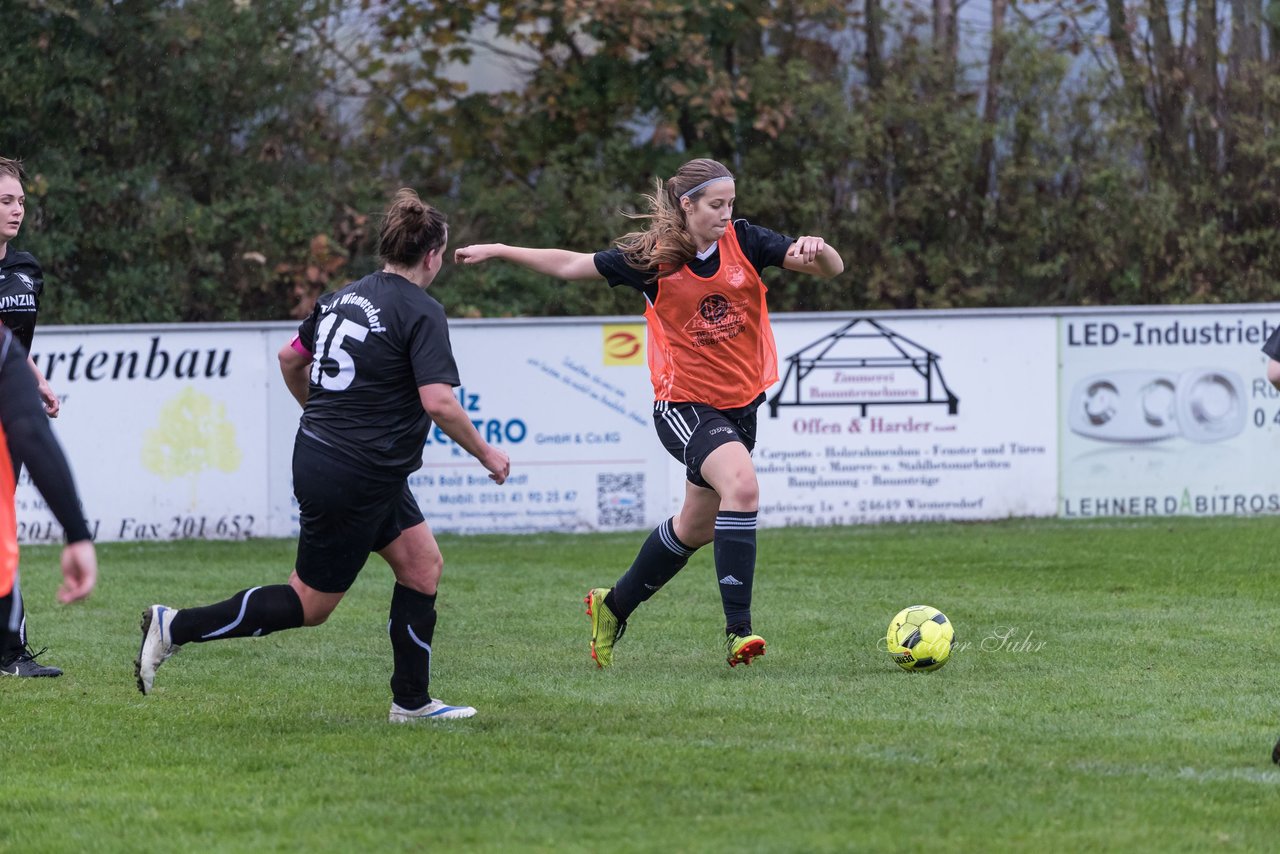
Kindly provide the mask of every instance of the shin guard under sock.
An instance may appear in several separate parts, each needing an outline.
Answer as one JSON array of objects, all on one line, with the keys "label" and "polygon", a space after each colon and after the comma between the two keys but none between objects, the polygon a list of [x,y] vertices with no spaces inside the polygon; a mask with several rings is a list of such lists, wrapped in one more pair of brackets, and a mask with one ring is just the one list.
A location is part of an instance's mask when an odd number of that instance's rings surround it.
[{"label": "shin guard under sock", "polygon": [[433,633],[437,618],[435,607],[436,596],[419,592],[397,583],[393,590],[388,627],[393,653],[393,672],[390,683],[394,702],[403,709],[418,709],[431,701],[429,691]]},{"label": "shin guard under sock", "polygon": [[297,592],[288,584],[254,587],[241,591],[223,602],[201,607],[178,609],[169,631],[174,643],[202,642],[241,637],[264,636],[273,632],[301,627],[304,621],[303,607]]},{"label": "shin guard under sock", "polygon": [[650,598],[676,575],[684,567],[695,550],[681,542],[675,533],[673,519],[669,518],[651,532],[639,551],[632,565],[616,583],[613,589],[606,598],[606,604],[619,620],[626,620],[639,604]]},{"label": "shin guard under sock", "polygon": [[714,541],[714,555],[719,588],[726,620],[726,631],[742,636],[751,634],[751,605],[756,556],[756,533],[757,511],[721,511],[716,518]]}]

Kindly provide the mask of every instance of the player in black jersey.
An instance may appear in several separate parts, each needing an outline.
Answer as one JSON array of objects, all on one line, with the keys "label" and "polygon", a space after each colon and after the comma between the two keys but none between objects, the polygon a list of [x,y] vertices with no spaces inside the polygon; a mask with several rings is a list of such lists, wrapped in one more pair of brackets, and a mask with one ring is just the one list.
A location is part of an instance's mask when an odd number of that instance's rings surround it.
[{"label": "player in black jersey", "polygon": [[[30,352],[44,283],[42,270],[34,257],[9,245],[19,232],[25,216],[25,200],[20,162],[0,156],[0,323],[11,330],[25,351]],[[19,599],[18,629],[0,649],[0,675],[31,677],[55,677],[63,674],[60,669],[39,663],[35,658],[45,650],[34,652],[28,643],[25,612]],[[38,395],[48,417],[57,417],[60,405],[57,397],[33,361],[28,357],[28,364],[36,380]],[[20,474],[23,458],[11,449],[15,481]]]},{"label": "player in black jersey", "polygon": [[393,654],[391,722],[474,716],[472,707],[448,705],[430,696],[429,686],[437,586],[444,562],[440,549],[408,486],[407,476],[421,466],[423,447],[432,422],[482,464],[499,485],[508,478],[510,464],[506,453],[483,440],[452,392],[460,383],[442,306],[425,292],[442,266],[447,238],[446,218],[409,190],[400,190],[387,214],[379,236],[379,254],[385,268],[322,298],[279,357],[286,384],[304,409],[295,443],[293,463],[294,489],[299,505],[300,532],[295,569],[287,584],[253,587],[215,605],[177,610],[154,604],[143,613],[141,646],[136,664],[137,685],[144,694],[151,693],[156,669],[183,644],[250,636],[323,623],[342,598],[373,551],[389,562],[396,578],[388,626]]},{"label": "player in black jersey", "polygon": [[[66,459],[38,402],[35,381],[28,367],[26,351],[10,330],[0,326],[0,460],[7,449],[21,454],[30,461],[29,470],[32,479],[66,533],[67,544],[60,559],[64,580],[58,592],[59,601],[68,603],[88,596],[96,584],[97,568],[96,554]],[[0,465],[0,644],[6,644],[19,628],[22,599],[18,583],[18,550],[15,513],[13,472]]]}]

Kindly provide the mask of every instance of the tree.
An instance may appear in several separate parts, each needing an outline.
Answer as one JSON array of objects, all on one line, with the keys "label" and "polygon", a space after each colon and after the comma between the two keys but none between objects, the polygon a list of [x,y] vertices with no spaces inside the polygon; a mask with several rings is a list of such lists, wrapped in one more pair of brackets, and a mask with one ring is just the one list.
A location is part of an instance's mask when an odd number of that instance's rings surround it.
[{"label": "tree", "polygon": [[306,23],[327,20],[331,10],[324,0],[211,0],[204,2],[141,0],[15,0],[4,11],[5,44],[22,48],[1,52],[0,151],[26,160],[32,217],[21,240],[44,264],[49,284],[43,317],[55,322],[208,320],[283,316],[288,312],[293,283],[277,280],[277,264],[286,272],[305,257],[312,237],[341,216],[340,202],[359,198],[360,180],[338,155],[342,141],[323,94],[327,75],[315,46],[297,35]]}]

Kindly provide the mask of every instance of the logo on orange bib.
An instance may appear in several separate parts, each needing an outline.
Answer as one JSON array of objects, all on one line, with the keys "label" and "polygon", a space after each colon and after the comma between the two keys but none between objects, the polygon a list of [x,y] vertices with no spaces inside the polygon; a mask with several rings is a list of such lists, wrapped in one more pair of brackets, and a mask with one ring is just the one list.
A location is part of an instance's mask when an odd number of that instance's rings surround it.
[{"label": "logo on orange bib", "polygon": [[747,300],[732,301],[723,294],[712,293],[703,297],[693,317],[684,325],[684,329],[689,335],[694,347],[702,347],[735,338],[743,332],[746,321]]}]

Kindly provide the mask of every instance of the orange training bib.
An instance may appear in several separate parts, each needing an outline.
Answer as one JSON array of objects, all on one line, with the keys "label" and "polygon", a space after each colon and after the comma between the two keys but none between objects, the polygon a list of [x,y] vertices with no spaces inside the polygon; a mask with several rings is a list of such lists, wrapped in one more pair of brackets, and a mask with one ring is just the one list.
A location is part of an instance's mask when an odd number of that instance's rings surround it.
[{"label": "orange training bib", "polygon": [[704,403],[722,410],[745,406],[778,380],[776,347],[768,316],[765,284],[739,246],[732,224],[718,242],[720,268],[710,279],[695,276],[687,265],[658,279],[658,295],[646,308],[649,363],[656,401]]}]

